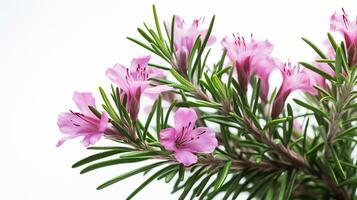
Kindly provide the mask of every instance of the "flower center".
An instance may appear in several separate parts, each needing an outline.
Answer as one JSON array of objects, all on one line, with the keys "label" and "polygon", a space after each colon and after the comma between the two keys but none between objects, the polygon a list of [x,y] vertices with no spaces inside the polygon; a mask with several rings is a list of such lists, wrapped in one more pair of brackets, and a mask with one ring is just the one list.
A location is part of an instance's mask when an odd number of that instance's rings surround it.
[{"label": "flower center", "polygon": [[291,76],[295,75],[295,74],[300,72],[300,66],[299,64],[297,65],[292,66],[291,62],[289,60],[286,64],[285,62],[283,68],[283,73],[287,76]]}]

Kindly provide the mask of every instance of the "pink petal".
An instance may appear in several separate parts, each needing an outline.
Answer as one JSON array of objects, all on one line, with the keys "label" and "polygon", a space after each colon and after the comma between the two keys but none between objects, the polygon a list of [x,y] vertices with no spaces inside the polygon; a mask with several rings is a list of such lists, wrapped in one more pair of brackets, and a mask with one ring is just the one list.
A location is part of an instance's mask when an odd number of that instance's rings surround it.
[{"label": "pink petal", "polygon": [[73,136],[69,136],[61,138],[57,143],[56,146],[57,147],[61,146],[66,140],[71,139],[77,137],[76,135],[71,135]]},{"label": "pink petal", "polygon": [[128,88],[130,87],[129,82],[133,81],[131,76],[129,76],[129,73],[127,68],[126,67],[119,64],[116,64],[114,67],[110,68],[106,71],[106,76],[115,83],[123,90],[127,92],[129,90]]},{"label": "pink petal", "polygon": [[62,113],[59,115],[57,124],[61,132],[65,134],[74,134],[84,132],[86,132],[95,128],[93,125],[83,120],[73,113],[72,113],[66,112],[68,113]]},{"label": "pink petal", "polygon": [[175,127],[176,131],[178,134],[182,134],[182,129],[185,128],[190,132],[193,128],[197,119],[197,115],[195,111],[191,108],[180,108],[175,112],[174,119]]},{"label": "pink petal", "polygon": [[144,68],[146,68],[148,64],[151,57],[150,55],[146,56],[145,56],[132,59],[131,64],[131,66],[130,71],[132,72],[136,72],[137,67],[140,66]]},{"label": "pink petal", "polygon": [[154,67],[150,67],[149,70],[149,77],[165,78],[166,76],[164,72],[163,71],[163,70],[158,69]]},{"label": "pink petal", "polygon": [[175,128],[168,128],[160,131],[160,142],[164,147],[164,148],[168,150],[175,151],[176,149],[176,132]]},{"label": "pink petal", "polygon": [[87,116],[95,116],[90,110],[88,107],[89,106],[95,107],[95,100],[91,93],[82,93],[75,91],[72,98],[75,103],[81,112],[83,114]]},{"label": "pink petal", "polygon": [[191,137],[188,142],[186,142],[182,147],[182,151],[184,148],[184,150],[195,153],[212,153],[217,146],[218,142],[216,138],[215,133],[212,129],[205,127],[200,127],[193,130],[190,135]]},{"label": "pink petal", "polygon": [[102,112],[100,122],[99,120],[99,124],[98,131],[103,132],[107,129],[108,129],[109,125],[109,118],[107,114],[105,113],[107,112]]},{"label": "pink petal", "polygon": [[282,111],[285,105],[285,102],[287,98],[291,92],[291,90],[284,88],[286,87],[281,86],[279,90],[275,99],[274,100],[272,107],[272,111],[271,116],[273,119],[277,118]]},{"label": "pink petal", "polygon": [[84,146],[86,147],[90,145],[93,145],[102,137],[103,133],[98,133],[96,134],[90,134],[85,136],[81,142],[83,145]]},{"label": "pink petal", "polygon": [[333,31],[338,31],[342,33],[343,34],[347,32],[348,31],[345,23],[346,23],[344,19],[343,15],[340,14],[336,12],[331,16],[330,21],[330,29]]},{"label": "pink petal", "polygon": [[197,162],[198,159],[197,156],[192,153],[188,151],[182,150],[180,150],[175,152],[175,157],[177,161],[181,163],[185,166],[189,166]]},{"label": "pink petal", "polygon": [[144,91],[144,95],[146,95],[155,100],[156,100],[158,96],[160,93],[172,90],[172,87],[170,87],[166,85],[159,85],[157,86],[145,89]]},{"label": "pink petal", "polygon": [[128,98],[127,107],[128,110],[130,114],[131,119],[134,121],[137,119],[140,109],[140,105],[141,91],[139,88],[131,98]]},{"label": "pink petal", "polygon": [[58,122],[58,126],[61,132],[68,135],[57,142],[57,146],[59,146],[65,142],[66,140],[71,139],[77,137],[84,136],[85,138],[82,143],[86,146],[93,143],[98,140],[96,138],[100,137],[104,132],[106,128],[104,127],[108,127],[108,119],[105,113],[102,114],[102,120],[100,121],[96,118],[87,117],[78,113],[63,113],[59,115]]}]

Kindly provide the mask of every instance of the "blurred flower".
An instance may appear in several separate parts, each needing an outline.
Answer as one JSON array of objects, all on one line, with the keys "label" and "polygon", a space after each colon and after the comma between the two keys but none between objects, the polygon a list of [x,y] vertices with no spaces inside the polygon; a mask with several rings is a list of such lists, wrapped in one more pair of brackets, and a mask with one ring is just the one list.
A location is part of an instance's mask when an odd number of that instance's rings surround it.
[{"label": "blurred flower", "polygon": [[95,100],[91,93],[84,93],[74,92],[73,96],[73,100],[79,109],[81,113],[75,112],[72,111],[60,114],[58,120],[58,126],[61,132],[69,136],[63,138],[58,141],[57,146],[62,145],[67,139],[71,139],[77,137],[83,136],[82,145],[86,146],[95,144],[101,137],[109,128],[108,121],[108,116],[104,111],[101,115],[101,118],[99,119],[94,115],[88,107],[89,106],[95,107]]},{"label": "blurred flower", "polygon": [[174,119],[175,127],[161,130],[160,135],[160,142],[166,149],[174,152],[177,161],[184,164],[185,166],[189,166],[197,162],[197,156],[193,153],[212,153],[218,144],[214,131],[209,128],[205,127],[199,127],[194,130],[195,123],[197,119],[197,116],[194,110],[190,108],[180,108],[175,112]]},{"label": "blurred flower", "polygon": [[356,66],[357,62],[357,16],[354,21],[350,21],[346,13],[343,8],[342,10],[342,14],[340,14],[336,12],[331,16],[330,21],[330,28],[332,31],[336,31],[340,32],[343,36],[345,40],[347,54],[348,56],[348,62],[350,67]]},{"label": "blurred flower", "polygon": [[312,95],[316,95],[317,93],[316,89],[312,87],[314,82],[313,82],[309,73],[305,69],[301,69],[299,65],[292,66],[290,62],[286,63],[282,63],[276,59],[275,62],[282,74],[283,81],[281,85],[273,103],[271,115],[273,119],[279,116],[284,107],[286,99],[293,91],[298,90],[311,93]]},{"label": "blurred flower", "polygon": [[238,76],[238,81],[244,92],[248,91],[247,90],[249,81],[252,75],[256,74],[261,80],[261,97],[266,103],[269,89],[269,75],[275,68],[274,64],[270,55],[273,49],[273,45],[267,41],[257,41],[252,38],[248,43],[244,37],[236,37],[232,38],[226,37],[221,41],[222,46],[227,50],[227,54],[232,64],[235,68],[237,72]]},{"label": "blurred flower", "polygon": [[170,87],[165,85],[161,85],[153,87],[150,86],[151,81],[147,79],[152,77],[161,75],[158,70],[148,69],[148,63],[150,59],[150,56],[146,56],[144,57],[134,58],[131,63],[130,69],[120,64],[117,64],[113,67],[108,69],[106,72],[107,77],[117,84],[121,90],[120,97],[122,101],[126,96],[126,107],[129,113],[132,120],[134,121],[137,119],[140,108],[140,99],[142,94],[147,95],[154,99],[156,99],[161,92],[167,91],[171,89]]},{"label": "blurred flower", "polygon": [[[204,19],[194,19],[191,25],[186,25],[184,20],[178,16],[175,16],[174,27],[174,45],[176,56],[175,64],[177,68],[176,70],[183,75],[187,75],[188,65],[188,59],[196,39],[200,36],[201,41],[206,37],[207,29],[202,29],[202,24],[204,23]],[[207,45],[211,45],[216,41],[215,37],[210,36],[208,40]],[[171,25],[168,26],[171,28]]]}]

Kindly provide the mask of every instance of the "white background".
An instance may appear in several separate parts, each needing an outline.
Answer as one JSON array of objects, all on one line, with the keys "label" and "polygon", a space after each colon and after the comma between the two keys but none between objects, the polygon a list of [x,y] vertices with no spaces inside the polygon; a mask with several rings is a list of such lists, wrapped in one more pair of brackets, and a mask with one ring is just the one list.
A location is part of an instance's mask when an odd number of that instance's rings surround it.
[{"label": "white background", "polygon": [[[105,70],[118,62],[128,64],[133,56],[144,55],[145,51],[125,39],[126,36],[137,36],[136,27],[141,26],[144,20],[152,25],[151,6],[155,2],[161,19],[171,20],[171,14],[177,14],[189,19],[206,15],[207,23],[213,14],[217,15],[215,27],[213,33],[219,40],[225,35],[236,33],[249,36],[252,31],[256,39],[269,39],[275,46],[274,55],[284,59],[310,61],[314,56],[312,52],[299,38],[303,35],[317,43],[322,43],[329,28],[329,18],[334,11],[344,7],[351,17],[357,15],[357,1],[308,0],[290,1],[260,1],[256,0],[238,1],[195,1],[191,0],[169,1],[146,1],[142,0],[116,1],[76,1],[70,0],[36,1],[0,0],[0,125],[0,199],[38,200],[47,199],[55,200],[72,199],[95,199],[118,200],[123,199],[144,179],[141,174],[101,191],[96,191],[95,187],[104,181],[128,170],[135,165],[124,165],[100,170],[80,176],[79,171],[69,166],[90,153],[80,144],[78,139],[69,141],[59,148],[54,147],[57,141],[62,136],[56,125],[58,113],[74,108],[71,98],[74,90],[94,92],[98,98],[97,86],[102,85],[108,88],[109,82],[104,75]],[[135,199],[176,199],[174,195],[170,195],[172,185],[161,182],[154,182],[139,194]],[[217,42],[214,52],[219,53],[221,48]]]}]

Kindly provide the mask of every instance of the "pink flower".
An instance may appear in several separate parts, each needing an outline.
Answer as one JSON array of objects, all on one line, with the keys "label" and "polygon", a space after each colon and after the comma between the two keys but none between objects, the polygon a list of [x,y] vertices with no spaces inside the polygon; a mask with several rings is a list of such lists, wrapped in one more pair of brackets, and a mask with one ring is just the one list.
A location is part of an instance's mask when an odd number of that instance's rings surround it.
[{"label": "pink flower", "polygon": [[152,98],[156,99],[161,92],[167,91],[171,89],[171,88],[165,85],[160,85],[155,87],[151,87],[149,78],[162,75],[156,70],[152,69],[148,69],[148,63],[150,59],[150,56],[146,56],[144,57],[134,58],[131,63],[130,69],[122,65],[117,64],[113,67],[108,69],[106,73],[107,77],[117,84],[121,90],[121,100],[123,100],[125,95],[127,99],[126,107],[133,121],[137,119],[140,108],[140,101],[142,94],[148,95]]},{"label": "pink flower", "polygon": [[330,29],[333,31],[337,31],[341,33],[344,36],[346,47],[348,58],[348,62],[350,67],[354,67],[357,63],[357,16],[354,21],[350,21],[347,15],[344,10],[343,8],[342,10],[342,14],[335,13],[331,16],[330,21]]},{"label": "pink flower", "polygon": [[243,37],[236,37],[232,38],[226,37],[221,41],[221,45],[227,50],[227,54],[231,62],[235,68],[238,74],[238,81],[242,88],[245,93],[247,90],[249,81],[252,75],[255,74],[261,79],[261,97],[266,103],[269,89],[269,76],[271,72],[275,69],[273,62],[270,56],[273,48],[273,45],[267,41],[257,41],[252,38],[248,43]]},{"label": "pink flower", "polygon": [[90,110],[87,106],[91,106],[95,107],[95,100],[91,93],[84,93],[74,92],[73,96],[73,100],[79,109],[81,113],[75,112],[72,111],[60,114],[58,120],[58,126],[61,132],[69,136],[63,138],[58,141],[57,146],[62,145],[67,139],[71,139],[77,137],[83,136],[82,145],[86,146],[95,144],[101,137],[108,128],[108,118],[107,113],[103,112],[99,120]]},{"label": "pink flower", "polygon": [[[176,64],[179,72],[187,76],[188,64],[188,59],[196,39],[200,36],[202,42],[205,37],[208,30],[201,27],[204,22],[204,19],[195,19],[191,25],[187,26],[184,20],[178,16],[175,16],[174,27],[174,45],[176,53]],[[210,45],[214,43],[216,39],[211,35],[206,45]]]},{"label": "pink flower", "polygon": [[174,119],[175,127],[161,130],[160,135],[160,142],[166,149],[174,152],[176,160],[186,166],[189,166],[197,162],[197,156],[193,153],[212,153],[218,144],[214,131],[209,128],[205,127],[199,127],[194,130],[195,123],[197,119],[197,116],[194,110],[190,108],[180,108],[175,112]]},{"label": "pink flower", "polygon": [[300,68],[298,64],[292,67],[290,62],[284,64],[277,60],[275,60],[275,62],[280,69],[281,73],[282,73],[283,81],[280,87],[276,97],[273,103],[271,115],[273,119],[277,117],[280,114],[284,107],[286,99],[293,91],[298,90],[311,93],[311,94],[316,96],[317,92],[315,88],[313,88],[313,82],[309,73],[305,70]]}]

